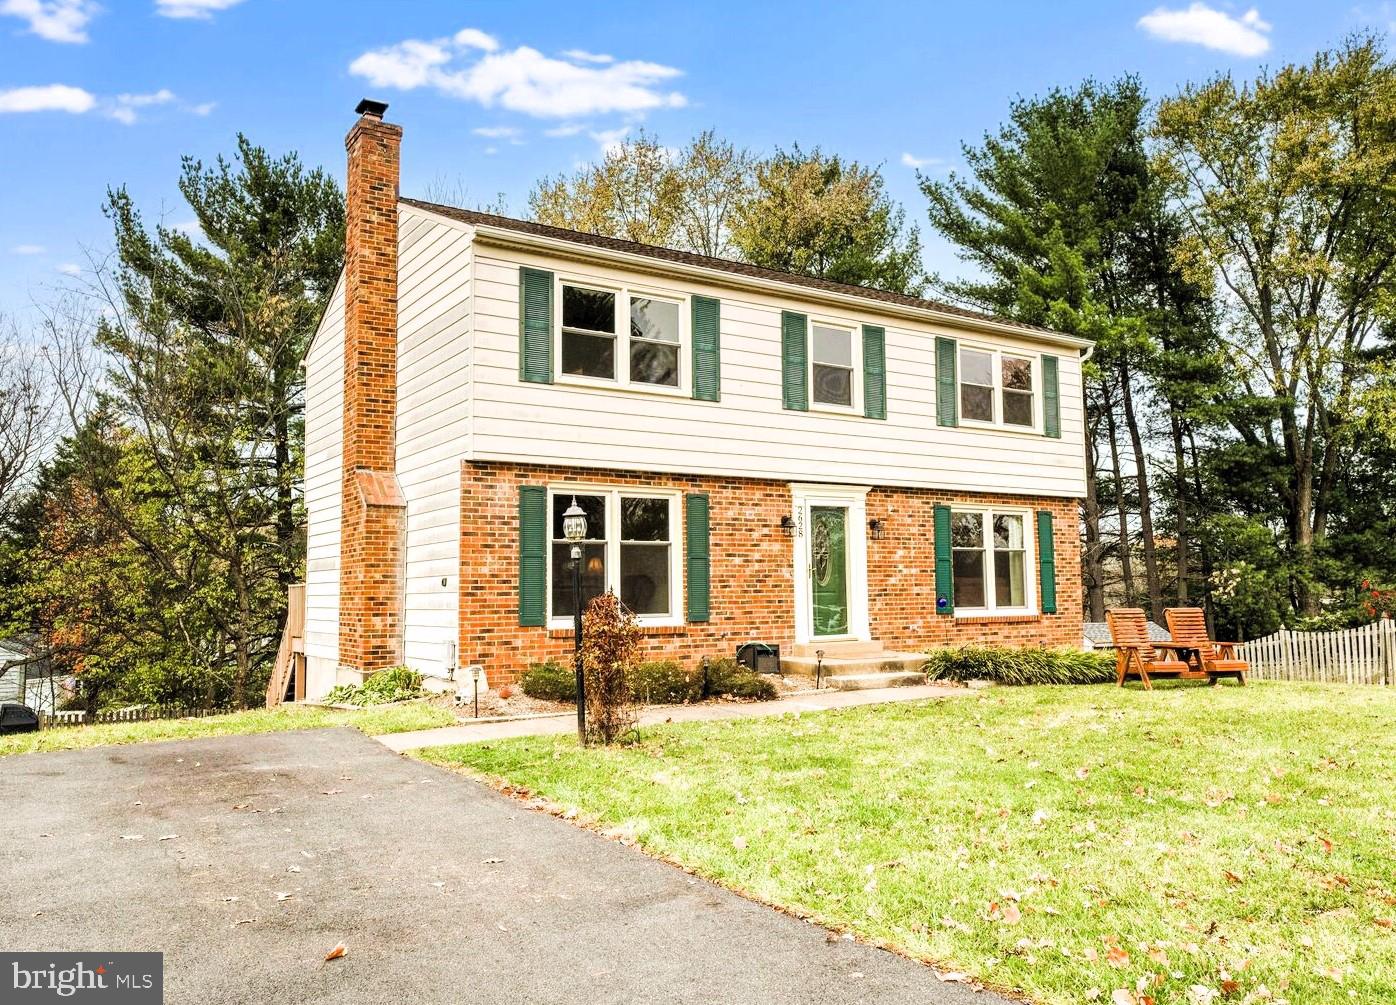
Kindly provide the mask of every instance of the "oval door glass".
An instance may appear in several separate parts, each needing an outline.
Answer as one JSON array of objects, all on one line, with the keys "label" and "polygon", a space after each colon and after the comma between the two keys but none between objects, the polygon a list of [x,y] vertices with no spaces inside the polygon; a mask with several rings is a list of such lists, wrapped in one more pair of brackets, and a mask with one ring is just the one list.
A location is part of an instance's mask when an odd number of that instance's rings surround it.
[{"label": "oval door glass", "polygon": [[813,636],[847,635],[849,629],[847,567],[847,509],[835,507],[811,507],[810,514],[811,531],[809,540]]}]

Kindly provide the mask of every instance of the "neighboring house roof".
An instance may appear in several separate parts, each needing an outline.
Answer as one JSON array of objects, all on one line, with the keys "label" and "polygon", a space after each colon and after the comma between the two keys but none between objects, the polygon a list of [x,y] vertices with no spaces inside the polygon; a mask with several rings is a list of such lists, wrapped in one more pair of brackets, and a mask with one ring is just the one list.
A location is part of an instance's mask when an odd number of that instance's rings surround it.
[{"label": "neighboring house roof", "polygon": [[[1084,640],[1090,643],[1100,645],[1107,645],[1112,643],[1112,636],[1107,622],[1085,622],[1083,626]],[[1165,628],[1149,620],[1148,627],[1151,642],[1171,642],[1171,636]]]},{"label": "neighboring house roof", "polygon": [[595,248],[643,256],[666,262],[720,271],[750,278],[784,283],[838,294],[855,296],[872,301],[935,312],[977,322],[1017,329],[1036,335],[1048,335],[1058,340],[1073,340],[1087,346],[1088,341],[1048,329],[932,300],[765,268],[738,261],[646,244],[408,198],[399,197],[401,203],[471,225],[497,228]]}]

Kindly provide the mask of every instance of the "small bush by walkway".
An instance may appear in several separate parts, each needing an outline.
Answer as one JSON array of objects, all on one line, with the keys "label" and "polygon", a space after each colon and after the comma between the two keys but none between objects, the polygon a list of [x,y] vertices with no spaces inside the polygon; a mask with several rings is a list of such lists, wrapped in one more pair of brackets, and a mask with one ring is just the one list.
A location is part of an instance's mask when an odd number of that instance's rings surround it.
[{"label": "small bush by walkway", "polygon": [[54,728],[32,733],[0,736],[0,756],[37,751],[57,750],[225,735],[261,733],[344,725],[353,726],[372,736],[455,724],[456,718],[448,709],[431,706],[424,702],[411,702],[362,710],[347,710],[316,707],[281,706],[273,709],[257,709],[195,719],[177,719]]},{"label": "small bush by walkway", "polygon": [[424,751],[421,756],[496,778],[578,812],[580,818],[737,890],[1051,1005],[1150,1000],[1160,1005],[1386,1002],[1396,1001],[1396,885],[1390,865],[1396,842],[1396,692],[1375,689],[1263,684],[1244,688],[1170,687],[1148,692],[1102,687],[999,688],[962,698],[754,720],[683,724],[647,729],[636,747],[581,751],[571,737],[537,737]]}]

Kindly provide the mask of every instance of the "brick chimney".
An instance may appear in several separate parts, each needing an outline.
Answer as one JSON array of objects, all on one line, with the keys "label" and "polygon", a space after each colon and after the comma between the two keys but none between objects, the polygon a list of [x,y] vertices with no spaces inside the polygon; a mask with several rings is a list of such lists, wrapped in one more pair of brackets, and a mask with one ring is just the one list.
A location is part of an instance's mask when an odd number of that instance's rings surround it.
[{"label": "brick chimney", "polygon": [[355,108],[360,117],[346,136],[347,170],[345,285],[345,355],[343,421],[343,470],[340,562],[339,661],[341,665],[364,673],[403,662],[403,626],[405,502],[396,475],[398,192],[401,127],[382,121],[387,104],[365,99]]}]

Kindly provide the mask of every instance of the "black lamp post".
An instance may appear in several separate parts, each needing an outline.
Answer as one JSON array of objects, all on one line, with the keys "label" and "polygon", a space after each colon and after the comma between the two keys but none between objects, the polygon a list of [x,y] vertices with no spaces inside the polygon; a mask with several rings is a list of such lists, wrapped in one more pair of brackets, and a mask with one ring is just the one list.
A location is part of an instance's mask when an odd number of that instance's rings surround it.
[{"label": "black lamp post", "polygon": [[570,554],[573,568],[574,592],[574,655],[576,686],[578,739],[582,745],[586,745],[586,707],[585,684],[582,659],[582,610],[581,587],[582,553],[581,541],[586,537],[587,525],[586,515],[573,496],[571,504],[563,515],[563,536],[571,545]]}]

